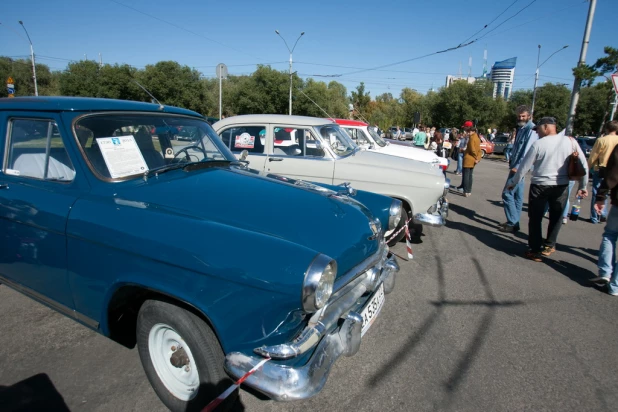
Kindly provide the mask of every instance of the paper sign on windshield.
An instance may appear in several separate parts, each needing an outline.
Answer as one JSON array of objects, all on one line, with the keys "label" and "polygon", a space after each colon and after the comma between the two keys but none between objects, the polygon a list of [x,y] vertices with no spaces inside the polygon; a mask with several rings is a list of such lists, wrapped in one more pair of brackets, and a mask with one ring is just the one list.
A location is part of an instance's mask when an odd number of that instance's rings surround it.
[{"label": "paper sign on windshield", "polygon": [[235,136],[235,143],[234,147],[237,148],[245,148],[247,149],[254,148],[255,141],[255,137],[250,135],[250,134],[245,132],[238,136]]},{"label": "paper sign on windshield", "polygon": [[97,138],[96,140],[99,146],[104,159],[112,178],[117,178],[148,172],[148,168],[140,150],[132,135],[125,136],[102,138]]}]

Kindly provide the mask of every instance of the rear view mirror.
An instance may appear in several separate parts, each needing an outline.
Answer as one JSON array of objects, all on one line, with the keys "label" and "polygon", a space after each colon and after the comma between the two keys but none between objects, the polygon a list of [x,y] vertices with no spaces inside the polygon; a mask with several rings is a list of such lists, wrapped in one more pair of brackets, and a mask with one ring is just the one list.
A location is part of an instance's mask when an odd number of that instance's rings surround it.
[{"label": "rear view mirror", "polygon": [[241,151],[239,159],[241,161],[245,161],[248,155],[248,151],[245,149]]}]

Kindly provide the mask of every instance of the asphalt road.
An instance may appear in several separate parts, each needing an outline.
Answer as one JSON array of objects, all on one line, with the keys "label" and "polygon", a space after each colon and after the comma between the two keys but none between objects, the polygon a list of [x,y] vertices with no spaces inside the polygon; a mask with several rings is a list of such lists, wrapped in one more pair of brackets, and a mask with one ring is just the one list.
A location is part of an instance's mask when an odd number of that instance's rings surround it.
[{"label": "asphalt road", "polygon": [[[472,198],[451,194],[451,215],[446,228],[427,228],[420,244],[414,245],[414,260],[402,263],[395,290],[386,299],[382,312],[364,338],[358,355],[338,360],[323,391],[313,399],[295,403],[277,403],[259,399],[244,391],[241,395],[240,411],[303,411],[307,410],[364,411],[424,411],[428,410],[487,411],[551,410],[560,411],[615,410],[618,400],[615,382],[618,360],[615,354],[618,347],[618,300],[591,287],[586,280],[596,275],[596,256],[603,228],[585,221],[570,222],[560,231],[558,251],[542,264],[523,259],[527,237],[527,218],[524,213],[521,233],[514,235],[496,232],[496,225],[504,220],[500,194],[508,171],[505,162],[485,158],[476,169]],[[66,404],[71,411],[152,411],[165,410],[148,384],[136,352],[122,347],[4,286],[0,288],[0,386],[10,387],[12,394],[33,393],[48,403],[55,395],[59,405]],[[582,217],[589,217],[589,206],[583,206]],[[393,249],[404,256],[404,243]],[[459,184],[460,177],[449,174],[454,183]]]}]

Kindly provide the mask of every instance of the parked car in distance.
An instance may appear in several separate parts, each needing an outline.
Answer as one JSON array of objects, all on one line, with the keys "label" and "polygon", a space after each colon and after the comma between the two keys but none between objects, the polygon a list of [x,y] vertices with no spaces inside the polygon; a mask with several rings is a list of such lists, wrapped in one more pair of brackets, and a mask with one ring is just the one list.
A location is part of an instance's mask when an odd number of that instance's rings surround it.
[{"label": "parked car in distance", "polygon": [[396,126],[392,126],[388,129],[387,129],[385,134],[387,139],[388,138],[394,139],[396,135],[397,131],[397,127]]},{"label": "parked car in distance", "polygon": [[[331,120],[311,117],[263,114],[228,117],[212,125],[225,145],[239,155],[246,148],[251,167],[265,174],[273,173],[289,177],[336,185],[349,181],[355,188],[385,195],[399,200],[404,204],[401,213],[401,226],[411,217],[417,224],[443,226],[448,212],[448,204],[445,195],[448,190],[442,171],[434,165],[361,149],[355,144],[347,133]],[[264,129],[266,137],[264,146],[255,139],[255,144],[250,147],[238,145],[238,137],[244,135],[256,136]],[[289,134],[293,133],[296,145],[288,147],[279,147],[276,142],[278,130],[289,130]],[[390,242],[391,246],[403,237],[402,232]]]},{"label": "parked car in distance", "polygon": [[413,138],[413,129],[409,128],[403,128],[403,135],[404,135],[402,140],[412,140]]},{"label": "parked car in distance", "polygon": [[488,155],[492,154],[494,151],[494,143],[490,141],[484,137],[480,137],[481,142],[480,146],[481,150],[481,154],[482,158],[486,157]]},{"label": "parked car in distance", "polygon": [[508,143],[509,138],[510,138],[508,134],[503,133],[497,135],[493,142],[494,146],[493,149],[493,153],[496,154],[503,154],[505,150]]},{"label": "parked car in distance", "polygon": [[434,152],[419,149],[410,144],[404,144],[403,142],[393,141],[394,144],[379,137],[368,124],[360,121],[343,119],[329,119],[336,122],[341,128],[347,132],[355,143],[362,148],[383,153],[438,165],[445,172],[448,167],[448,160],[437,156]]},{"label": "parked car in distance", "polygon": [[577,141],[580,146],[586,157],[589,157],[591,151],[593,147],[596,140],[596,137],[592,136],[581,136],[576,138]]},{"label": "parked car in distance", "polygon": [[[0,175],[0,283],[21,292],[127,347],[137,347],[146,375],[160,399],[171,411],[201,410],[234,382],[265,359],[271,359],[243,383],[275,400],[296,400],[313,396],[323,388],[333,363],[341,356],[353,356],[383,304],[385,295],[393,289],[398,265],[384,241],[384,233],[400,225],[402,202],[359,190],[284,178],[261,176],[236,159],[200,114],[183,109],[147,103],[102,99],[49,97],[0,99],[0,146],[4,163]],[[234,135],[237,146],[257,147],[260,139],[253,135]],[[192,141],[174,140],[174,130],[192,129]]]}]

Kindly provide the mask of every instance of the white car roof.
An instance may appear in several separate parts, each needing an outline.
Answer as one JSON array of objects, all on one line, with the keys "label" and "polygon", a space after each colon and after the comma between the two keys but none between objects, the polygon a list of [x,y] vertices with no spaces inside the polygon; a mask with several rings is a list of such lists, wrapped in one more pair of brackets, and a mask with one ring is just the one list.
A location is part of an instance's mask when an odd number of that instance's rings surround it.
[{"label": "white car roof", "polygon": [[241,115],[229,117],[221,120],[213,124],[213,128],[216,130],[228,125],[233,124],[261,123],[276,124],[282,124],[294,126],[319,126],[327,124],[334,124],[336,123],[328,119],[313,117],[303,116],[267,114],[253,114],[251,115]]}]

